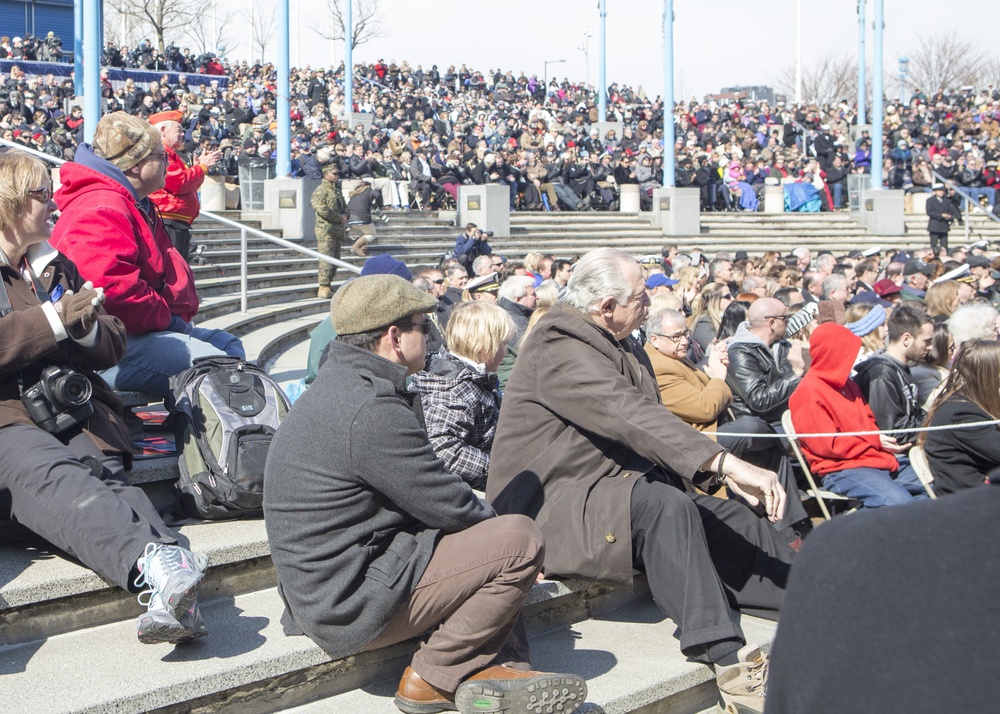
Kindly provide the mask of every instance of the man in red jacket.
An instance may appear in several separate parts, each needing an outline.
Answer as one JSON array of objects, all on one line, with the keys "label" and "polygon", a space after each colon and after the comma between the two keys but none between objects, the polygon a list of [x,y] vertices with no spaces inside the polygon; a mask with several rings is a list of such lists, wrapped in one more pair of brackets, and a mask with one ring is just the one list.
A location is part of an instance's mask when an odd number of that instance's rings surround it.
[{"label": "man in red jacket", "polygon": [[163,220],[163,225],[173,245],[185,259],[189,258],[191,225],[199,213],[200,205],[197,193],[200,188],[209,169],[222,157],[222,151],[211,151],[203,153],[196,164],[189,167],[177,153],[184,143],[184,131],[181,124],[182,112],[174,110],[157,113],[149,116],[149,123],[158,129],[167,158],[166,176],[164,186],[150,195],[150,199],[157,207]]},{"label": "man in red jacket", "polygon": [[811,366],[789,400],[793,424],[797,433],[834,434],[839,435],[802,438],[800,442],[803,454],[813,472],[822,478],[823,487],[835,493],[860,500],[865,509],[908,503],[920,498],[911,494],[913,481],[919,483],[909,464],[901,470],[894,454],[905,452],[909,445],[898,444],[895,438],[884,434],[861,436],[843,436],[842,432],[879,431],[874,416],[859,387],[849,376],[862,341],[845,327],[829,321],[817,327],[810,339]]}]

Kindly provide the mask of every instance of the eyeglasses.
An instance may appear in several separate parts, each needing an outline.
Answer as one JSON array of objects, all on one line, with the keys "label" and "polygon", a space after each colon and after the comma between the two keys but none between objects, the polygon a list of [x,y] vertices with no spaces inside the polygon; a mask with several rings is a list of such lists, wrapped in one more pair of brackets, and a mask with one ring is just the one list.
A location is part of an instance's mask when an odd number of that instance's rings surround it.
[{"label": "eyeglasses", "polygon": [[432,324],[429,320],[421,323],[405,322],[396,323],[398,328],[407,328],[421,331],[425,335],[429,334]]},{"label": "eyeglasses", "polygon": [[439,285],[444,283],[444,278],[440,279],[431,280],[432,283]]},{"label": "eyeglasses", "polygon": [[779,319],[785,321],[789,320],[789,316],[787,313],[785,314],[769,316],[766,316],[766,319]]},{"label": "eyeglasses", "polygon": [[47,187],[38,189],[30,190],[27,192],[29,196],[38,200],[43,203],[48,203],[52,197],[52,189]]},{"label": "eyeglasses", "polygon": [[675,344],[679,344],[681,340],[691,337],[691,331],[686,329],[682,332],[678,334],[674,335],[668,335],[660,333],[651,333],[656,336],[662,337],[669,340]]}]

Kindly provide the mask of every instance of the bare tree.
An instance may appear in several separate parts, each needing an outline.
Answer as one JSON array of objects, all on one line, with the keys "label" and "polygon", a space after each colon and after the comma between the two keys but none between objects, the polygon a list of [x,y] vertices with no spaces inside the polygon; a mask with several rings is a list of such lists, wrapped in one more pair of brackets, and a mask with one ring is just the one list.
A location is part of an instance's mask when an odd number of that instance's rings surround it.
[{"label": "bare tree", "polygon": [[189,25],[185,34],[198,49],[200,53],[207,52],[225,54],[220,48],[230,48],[235,45],[232,28],[237,17],[236,10],[224,10],[216,6],[215,11],[216,15],[212,17],[210,8],[203,7],[196,17],[192,17]]},{"label": "bare tree", "polygon": [[249,7],[245,14],[249,18],[251,25],[251,52],[252,58],[257,58],[263,62],[267,48],[277,32],[277,21],[275,5],[272,0],[251,0]]},{"label": "bare tree", "polygon": [[165,52],[166,45],[185,32],[191,17],[199,12],[202,4],[197,0],[109,0],[109,4],[118,15],[137,21],[139,25],[149,27],[156,38],[156,45],[161,53]]},{"label": "bare tree", "polygon": [[144,34],[143,23],[139,18],[118,12],[113,3],[106,6],[104,17],[104,36],[106,42],[112,42],[118,47],[132,44],[136,38]]},{"label": "bare tree", "polygon": [[[803,102],[820,104],[837,102],[845,98],[849,100],[856,98],[857,69],[856,58],[850,55],[830,53],[821,57],[812,64],[803,67],[802,82]],[[773,80],[778,88],[794,96],[796,83],[794,65],[786,65]]]},{"label": "bare tree", "polygon": [[961,36],[956,29],[939,34],[919,37],[917,50],[909,54],[909,86],[933,92],[940,88],[953,89],[965,85],[977,86],[982,83],[995,81],[996,77],[990,73],[995,70],[996,58],[989,52],[988,47]]},{"label": "bare tree", "polygon": [[[353,25],[352,50],[373,39],[385,36],[383,19],[380,12],[378,0],[354,0],[352,16]],[[313,31],[324,39],[336,41],[344,41],[346,34],[345,17],[342,0],[326,0],[326,12],[324,16],[325,22],[318,20],[313,23]],[[327,29],[331,19],[333,28]]]}]

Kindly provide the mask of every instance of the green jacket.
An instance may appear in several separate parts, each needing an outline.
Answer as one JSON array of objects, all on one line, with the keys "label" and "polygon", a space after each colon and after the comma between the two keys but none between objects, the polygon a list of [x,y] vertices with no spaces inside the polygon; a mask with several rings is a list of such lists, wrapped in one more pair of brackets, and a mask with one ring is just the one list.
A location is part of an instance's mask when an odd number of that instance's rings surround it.
[{"label": "green jacket", "polygon": [[311,204],[316,214],[316,227],[318,231],[326,231],[332,228],[342,229],[341,217],[347,214],[347,205],[339,184],[324,180],[315,190],[311,197]]}]

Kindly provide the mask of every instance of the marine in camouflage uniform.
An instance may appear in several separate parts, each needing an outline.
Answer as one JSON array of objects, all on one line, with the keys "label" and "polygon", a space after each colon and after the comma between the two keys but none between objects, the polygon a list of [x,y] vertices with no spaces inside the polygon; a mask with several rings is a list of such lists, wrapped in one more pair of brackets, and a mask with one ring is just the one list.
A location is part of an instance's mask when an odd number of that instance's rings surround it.
[{"label": "marine in camouflage uniform", "polygon": [[[347,219],[347,205],[338,182],[339,178],[339,170],[336,164],[332,163],[323,167],[323,181],[311,195],[311,204],[316,214],[316,223],[315,228],[319,252],[337,259],[341,257],[341,246],[346,236],[345,226]],[[319,285],[318,298],[328,298],[332,296],[331,283],[337,272],[336,266],[320,261],[319,266]]]}]

